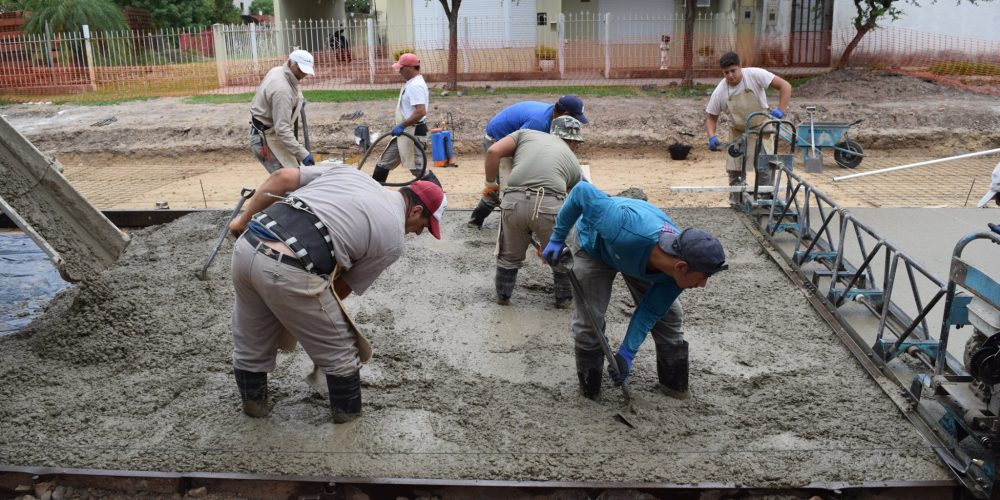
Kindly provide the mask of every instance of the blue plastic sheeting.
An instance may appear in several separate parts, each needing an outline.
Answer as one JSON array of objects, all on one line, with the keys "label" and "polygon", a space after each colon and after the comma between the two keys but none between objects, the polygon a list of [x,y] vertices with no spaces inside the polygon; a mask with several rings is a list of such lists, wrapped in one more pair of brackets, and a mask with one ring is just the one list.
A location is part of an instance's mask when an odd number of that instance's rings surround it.
[{"label": "blue plastic sheeting", "polygon": [[19,233],[0,234],[0,335],[10,334],[28,325],[35,317],[39,316],[50,299],[69,284],[62,280],[46,254],[26,235]]}]

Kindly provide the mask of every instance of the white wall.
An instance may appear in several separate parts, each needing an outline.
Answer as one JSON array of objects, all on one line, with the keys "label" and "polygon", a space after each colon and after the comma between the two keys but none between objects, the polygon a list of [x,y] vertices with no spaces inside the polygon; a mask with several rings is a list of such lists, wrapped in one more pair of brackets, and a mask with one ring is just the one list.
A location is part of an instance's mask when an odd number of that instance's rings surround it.
[{"label": "white wall", "polygon": [[[919,7],[900,1],[898,3],[904,15],[895,22],[884,21],[880,27],[900,27],[930,33],[948,35],[960,38],[995,41],[1000,41],[1000,1],[982,2],[977,6],[964,1],[957,5],[954,0],[939,0],[936,4],[929,1],[922,2]],[[856,10],[851,0],[835,0],[834,9],[834,33],[843,30],[853,30],[852,20],[856,14]]]},{"label": "white wall", "polygon": [[[463,0],[459,13],[460,18],[469,18],[470,30],[476,39],[486,41],[485,44],[501,47],[524,46],[535,46],[537,35],[535,25],[537,9],[535,0],[521,0],[517,2],[510,0]],[[448,40],[448,22],[442,7],[438,1],[415,0],[411,3],[413,10],[415,49],[446,49]],[[483,48],[483,44],[477,44],[478,48]]]},{"label": "white wall", "polygon": [[598,7],[601,17],[608,13],[619,19],[630,19],[630,23],[617,23],[612,28],[610,35],[612,39],[627,43],[650,43],[659,44],[661,35],[674,36],[672,17],[674,16],[674,0],[660,0],[656,1],[642,0],[600,0]]}]

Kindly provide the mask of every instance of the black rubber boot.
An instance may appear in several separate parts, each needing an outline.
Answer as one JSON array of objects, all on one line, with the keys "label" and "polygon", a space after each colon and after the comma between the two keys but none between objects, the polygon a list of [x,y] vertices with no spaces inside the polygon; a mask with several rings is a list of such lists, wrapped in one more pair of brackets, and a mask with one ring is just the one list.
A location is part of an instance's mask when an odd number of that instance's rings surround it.
[{"label": "black rubber boot", "polygon": [[683,340],[680,345],[662,346],[656,346],[657,370],[660,392],[669,397],[682,400],[690,398],[689,385],[689,365],[688,342]]},{"label": "black rubber boot", "polygon": [[347,376],[326,375],[329,392],[332,416],[334,423],[345,423],[354,420],[360,416],[362,407],[361,384],[359,372]]},{"label": "black rubber boot", "polygon": [[592,350],[584,350],[577,347],[575,350],[577,371],[581,394],[585,397],[592,400],[596,400],[600,395],[605,359],[602,349]]},{"label": "black rubber boot", "polygon": [[431,170],[427,170],[421,180],[428,181],[433,183],[437,185],[443,189],[443,185],[437,177]]},{"label": "black rubber boot", "polygon": [[497,299],[497,303],[503,305],[509,304],[512,293],[515,286],[518,269],[508,269],[497,267],[495,278],[495,283]]},{"label": "black rubber boot", "polygon": [[471,214],[468,224],[470,227],[474,227],[481,229],[486,218],[493,212],[495,205],[488,202],[485,198],[481,198],[479,202]]},{"label": "black rubber boot", "polygon": [[239,369],[234,369],[234,374],[241,398],[243,411],[249,416],[256,418],[262,418],[268,416],[270,410],[267,399],[267,373],[263,372],[252,372]]},{"label": "black rubber boot", "polygon": [[569,308],[572,304],[573,299],[572,292],[572,287],[568,273],[553,271],[554,292],[555,300],[555,307],[562,309]]},{"label": "black rubber boot", "polygon": [[380,183],[385,183],[389,174],[390,170],[377,166],[376,166],[373,173],[372,178]]}]

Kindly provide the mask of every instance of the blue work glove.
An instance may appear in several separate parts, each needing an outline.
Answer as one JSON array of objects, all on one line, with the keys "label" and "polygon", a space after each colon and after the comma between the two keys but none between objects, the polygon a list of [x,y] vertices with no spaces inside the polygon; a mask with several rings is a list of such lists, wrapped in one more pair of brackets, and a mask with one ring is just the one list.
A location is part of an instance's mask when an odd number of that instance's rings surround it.
[{"label": "blue work glove", "polygon": [[558,264],[560,257],[565,246],[563,241],[550,240],[542,252],[542,257],[545,261],[554,266]]},{"label": "blue work glove", "polygon": [[399,124],[398,124],[391,130],[391,134],[393,137],[397,137],[401,135],[404,131],[405,126],[401,123]]},{"label": "blue work glove", "polygon": [[718,151],[719,145],[719,141],[716,135],[712,135],[708,141],[708,146],[711,151]]},{"label": "blue work glove", "polygon": [[771,110],[770,109],[770,114],[773,118],[778,119],[782,119],[785,115],[785,113],[779,108],[775,108]]},{"label": "blue work glove", "polygon": [[302,164],[305,166],[311,166],[315,165],[315,162],[313,157],[311,153],[310,153],[302,160]]},{"label": "blue work glove", "polygon": [[617,369],[609,365],[608,370],[610,376],[616,385],[623,385],[630,374],[634,358],[634,354],[630,352],[622,345],[614,356],[617,365]]}]

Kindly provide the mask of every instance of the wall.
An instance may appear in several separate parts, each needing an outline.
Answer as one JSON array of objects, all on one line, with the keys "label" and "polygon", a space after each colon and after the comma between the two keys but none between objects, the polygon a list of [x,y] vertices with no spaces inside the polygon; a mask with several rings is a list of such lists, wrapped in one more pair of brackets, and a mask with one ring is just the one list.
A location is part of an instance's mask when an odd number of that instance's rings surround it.
[{"label": "wall", "polygon": [[[936,3],[924,2],[918,7],[910,4],[899,2],[900,7],[904,14],[899,20],[891,23],[888,19],[880,25],[889,28],[904,28],[929,33],[941,34],[961,38],[991,41],[1000,41],[1000,2],[995,0],[991,2],[981,2],[976,6],[964,1],[956,5],[954,1],[940,1]],[[854,33],[852,20],[856,13],[852,0],[835,0],[834,9],[834,42],[837,43],[837,33],[849,32],[842,43],[846,44]],[[916,51],[928,49],[929,45],[918,44],[909,47]]]}]

